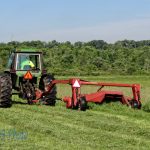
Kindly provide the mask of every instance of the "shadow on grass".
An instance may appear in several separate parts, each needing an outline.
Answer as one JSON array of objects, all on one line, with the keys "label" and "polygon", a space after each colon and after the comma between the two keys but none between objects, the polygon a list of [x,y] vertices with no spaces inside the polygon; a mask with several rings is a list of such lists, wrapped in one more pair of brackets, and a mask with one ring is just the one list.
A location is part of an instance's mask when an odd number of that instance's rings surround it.
[{"label": "shadow on grass", "polygon": [[27,102],[25,101],[26,102],[16,101],[13,100],[12,102],[13,106],[15,104],[27,105]]},{"label": "shadow on grass", "polygon": [[[12,102],[13,106],[15,104],[28,105],[28,103],[26,99],[24,99],[23,103],[22,101],[14,100],[13,98]],[[57,97],[56,100],[57,101],[62,101],[62,99]]]}]

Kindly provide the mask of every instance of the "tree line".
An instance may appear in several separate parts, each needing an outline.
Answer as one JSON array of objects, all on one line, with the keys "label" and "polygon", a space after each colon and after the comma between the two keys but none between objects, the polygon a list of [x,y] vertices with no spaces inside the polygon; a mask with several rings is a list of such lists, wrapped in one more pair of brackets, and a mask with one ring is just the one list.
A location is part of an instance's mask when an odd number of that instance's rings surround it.
[{"label": "tree line", "polygon": [[92,75],[113,74],[126,74],[130,75],[135,74],[150,74],[150,40],[137,41],[129,40],[118,41],[112,44],[106,42],[102,40],[95,40],[87,42],[78,42],[72,43],[68,41],[66,42],[58,42],[54,40],[49,42],[35,41],[28,41],[20,42],[14,41],[6,43],[0,43],[0,71],[4,70],[11,50],[17,48],[35,48],[43,51],[44,57],[44,64],[48,71],[57,75]]}]

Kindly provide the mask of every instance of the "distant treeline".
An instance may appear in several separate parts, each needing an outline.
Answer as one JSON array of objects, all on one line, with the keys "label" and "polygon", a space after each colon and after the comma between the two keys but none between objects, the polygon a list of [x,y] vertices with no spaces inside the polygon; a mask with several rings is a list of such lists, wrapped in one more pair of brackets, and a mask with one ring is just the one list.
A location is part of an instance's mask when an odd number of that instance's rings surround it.
[{"label": "distant treeline", "polygon": [[20,42],[14,41],[6,43],[0,43],[0,70],[4,69],[7,62],[10,50],[17,48],[34,48],[42,50],[44,54],[44,58],[45,66],[49,72],[59,75],[90,75],[113,74],[150,74],[150,40],[138,41],[129,40],[119,41],[113,44],[108,43],[102,40],[95,40],[88,42],[78,42],[72,43],[68,41],[66,42],[58,42],[54,40],[49,42],[35,41],[30,41]]}]

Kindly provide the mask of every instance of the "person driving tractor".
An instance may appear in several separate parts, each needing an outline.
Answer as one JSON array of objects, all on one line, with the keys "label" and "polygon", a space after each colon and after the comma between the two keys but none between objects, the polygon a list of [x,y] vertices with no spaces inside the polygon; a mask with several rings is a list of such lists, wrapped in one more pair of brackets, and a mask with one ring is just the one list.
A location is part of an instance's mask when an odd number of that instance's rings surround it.
[{"label": "person driving tractor", "polygon": [[21,62],[21,70],[27,70],[31,68],[34,68],[35,66],[31,60],[26,57],[26,59],[25,60]]}]

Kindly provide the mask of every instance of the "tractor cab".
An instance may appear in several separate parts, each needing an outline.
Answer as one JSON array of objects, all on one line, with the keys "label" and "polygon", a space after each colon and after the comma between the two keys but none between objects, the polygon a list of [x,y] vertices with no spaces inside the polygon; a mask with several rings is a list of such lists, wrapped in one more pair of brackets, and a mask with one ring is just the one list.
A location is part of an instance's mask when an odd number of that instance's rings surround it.
[{"label": "tractor cab", "polygon": [[10,72],[21,72],[19,73],[26,71],[30,70],[30,71],[34,73],[35,72],[40,72],[42,69],[42,53],[40,52],[35,52],[29,51],[31,52],[25,51],[14,51],[16,52],[12,52],[8,62],[8,67],[6,68],[10,69]]},{"label": "tractor cab", "polygon": [[17,56],[16,59],[16,64],[15,69],[18,70],[22,71],[31,70],[41,70],[40,55],[41,54],[37,54],[31,53],[32,54],[26,53],[19,53],[15,56]]}]

